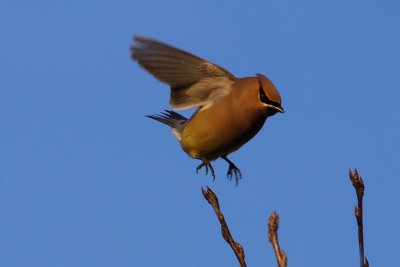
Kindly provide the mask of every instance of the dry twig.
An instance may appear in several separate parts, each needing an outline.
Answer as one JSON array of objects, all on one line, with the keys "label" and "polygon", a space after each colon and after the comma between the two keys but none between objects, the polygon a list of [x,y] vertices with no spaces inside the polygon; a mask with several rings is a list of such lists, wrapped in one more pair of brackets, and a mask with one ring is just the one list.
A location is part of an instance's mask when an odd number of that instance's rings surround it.
[{"label": "dry twig", "polygon": [[357,221],[358,229],[359,248],[360,258],[360,266],[363,267],[368,267],[369,263],[364,253],[364,247],[363,224],[363,205],[364,187],[365,189],[363,180],[361,176],[359,176],[357,169],[355,169],[353,174],[351,170],[349,170],[349,176],[352,183],[355,189],[357,196],[358,204],[355,208],[355,216]]},{"label": "dry twig", "polygon": [[208,187],[206,188],[207,192],[202,186],[201,190],[203,195],[208,202],[213,208],[221,225],[221,229],[222,235],[225,240],[231,247],[237,258],[239,262],[241,267],[246,267],[245,256],[243,247],[237,242],[234,240],[231,234],[227,224],[221,211],[219,205],[218,199],[215,193]]},{"label": "dry twig", "polygon": [[280,248],[278,238],[279,219],[279,215],[274,211],[269,218],[268,225],[268,236],[269,240],[271,243],[275,252],[276,257],[277,261],[279,267],[286,267],[287,265],[287,258],[286,253],[282,250]]}]

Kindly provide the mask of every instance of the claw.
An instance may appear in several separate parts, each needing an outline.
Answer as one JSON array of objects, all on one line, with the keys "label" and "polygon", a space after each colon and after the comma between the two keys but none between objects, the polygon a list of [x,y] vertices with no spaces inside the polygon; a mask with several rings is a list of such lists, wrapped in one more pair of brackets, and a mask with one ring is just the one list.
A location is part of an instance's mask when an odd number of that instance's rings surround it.
[{"label": "claw", "polygon": [[213,180],[215,180],[215,173],[213,168],[210,162],[205,160],[203,160],[203,162],[196,168],[196,172],[198,175],[199,170],[201,170],[204,166],[205,168],[205,174],[207,175],[209,171],[210,170],[212,177],[213,175]]},{"label": "claw", "polygon": [[225,156],[221,157],[229,164],[229,168],[227,172],[227,178],[230,180],[232,180],[233,177],[235,177],[236,186],[237,186],[239,181],[242,177],[242,175],[240,169],[231,161]]},{"label": "claw", "polygon": [[[205,166],[204,162],[200,164],[196,169],[196,173],[198,174],[199,170],[203,167]],[[207,173],[207,168],[206,170],[206,175]]]}]

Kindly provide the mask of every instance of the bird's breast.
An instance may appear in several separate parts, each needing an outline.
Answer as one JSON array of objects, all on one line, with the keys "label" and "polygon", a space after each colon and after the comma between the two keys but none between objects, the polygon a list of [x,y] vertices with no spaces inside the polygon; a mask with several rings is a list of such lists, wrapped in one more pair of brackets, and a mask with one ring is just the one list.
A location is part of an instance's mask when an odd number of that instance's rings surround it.
[{"label": "bird's breast", "polygon": [[247,103],[239,103],[232,101],[218,103],[205,109],[201,109],[193,115],[182,133],[181,140],[181,146],[192,158],[204,158],[208,160],[213,160],[221,156],[224,156],[238,149],[252,138],[262,127],[266,119],[264,112],[250,105],[244,105]]}]

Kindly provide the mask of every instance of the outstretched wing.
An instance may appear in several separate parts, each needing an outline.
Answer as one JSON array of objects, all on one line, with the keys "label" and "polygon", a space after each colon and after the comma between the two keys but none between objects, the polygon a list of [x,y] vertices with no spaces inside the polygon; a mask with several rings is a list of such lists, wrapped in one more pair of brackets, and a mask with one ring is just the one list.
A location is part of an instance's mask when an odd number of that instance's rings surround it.
[{"label": "outstretched wing", "polygon": [[148,38],[139,36],[134,36],[135,43],[131,48],[132,58],[159,80],[170,85],[171,89],[170,98],[170,103],[173,108],[178,109],[186,109],[199,106],[203,106],[228,93],[236,79],[236,77],[223,68],[196,56],[187,52]]}]

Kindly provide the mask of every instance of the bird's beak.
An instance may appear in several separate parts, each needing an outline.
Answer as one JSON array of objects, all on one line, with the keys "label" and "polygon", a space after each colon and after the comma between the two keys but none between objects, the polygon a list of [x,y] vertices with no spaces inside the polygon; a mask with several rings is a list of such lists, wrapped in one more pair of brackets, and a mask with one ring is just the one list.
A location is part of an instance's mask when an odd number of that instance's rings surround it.
[{"label": "bird's beak", "polygon": [[285,113],[285,111],[280,105],[279,107],[275,107],[276,110],[281,113]]},{"label": "bird's beak", "polygon": [[277,111],[278,112],[283,113],[285,112],[283,108],[279,105],[280,106],[276,105],[267,105],[268,107],[273,109]]}]

